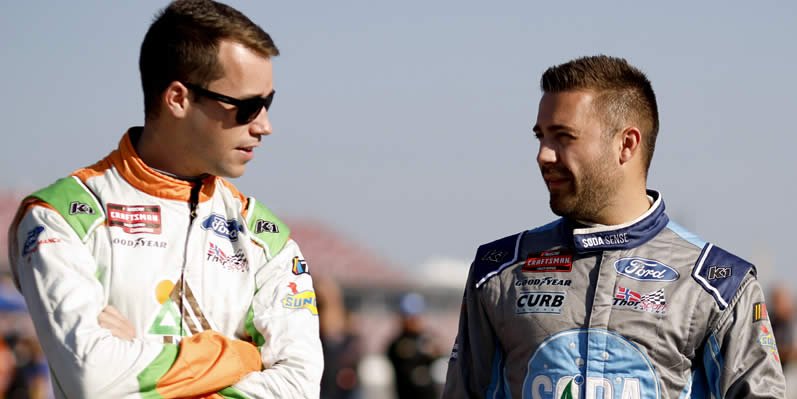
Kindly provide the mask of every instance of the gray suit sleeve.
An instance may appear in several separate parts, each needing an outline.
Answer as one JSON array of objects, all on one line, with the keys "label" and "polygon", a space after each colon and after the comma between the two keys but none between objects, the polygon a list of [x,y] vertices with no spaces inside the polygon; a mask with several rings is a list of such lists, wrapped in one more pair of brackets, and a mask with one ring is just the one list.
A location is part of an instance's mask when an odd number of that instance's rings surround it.
[{"label": "gray suit sleeve", "polygon": [[703,358],[709,387],[716,398],[785,398],[785,379],[783,374],[771,325],[768,319],[763,292],[752,270],[738,289],[736,296],[727,308],[709,337],[705,345]]},{"label": "gray suit sleeve", "polygon": [[[484,398],[494,384],[493,377],[494,364],[497,360],[496,355],[499,346],[491,323],[485,310],[485,300],[489,303],[489,299],[484,297],[486,285],[476,289],[473,280],[473,267],[466,286],[460,316],[459,329],[449,363],[446,382],[443,394],[443,399],[478,398]],[[493,304],[492,308],[496,308],[497,304]]]}]

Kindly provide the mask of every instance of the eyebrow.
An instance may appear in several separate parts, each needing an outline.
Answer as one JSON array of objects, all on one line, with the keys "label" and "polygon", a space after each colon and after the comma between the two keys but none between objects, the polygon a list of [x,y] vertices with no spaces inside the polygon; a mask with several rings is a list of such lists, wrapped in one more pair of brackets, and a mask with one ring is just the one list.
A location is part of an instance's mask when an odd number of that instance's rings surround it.
[{"label": "eyebrow", "polygon": [[[548,130],[552,131],[556,131],[565,130],[572,133],[576,133],[576,130],[572,128],[565,125],[559,124],[553,124],[548,127]],[[541,132],[542,130],[538,124],[535,124],[532,130],[535,132]]]}]

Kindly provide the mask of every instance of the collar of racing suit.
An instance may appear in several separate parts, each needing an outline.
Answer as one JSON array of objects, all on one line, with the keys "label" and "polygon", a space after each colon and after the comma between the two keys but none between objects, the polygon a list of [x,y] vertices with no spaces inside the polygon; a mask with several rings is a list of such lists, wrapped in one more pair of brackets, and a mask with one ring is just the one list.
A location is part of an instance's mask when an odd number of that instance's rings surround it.
[{"label": "collar of racing suit", "polygon": [[646,212],[636,219],[620,225],[598,226],[587,226],[574,220],[564,219],[565,226],[563,233],[572,236],[574,250],[578,253],[597,251],[616,250],[628,249],[638,247],[651,239],[669,223],[669,217],[664,213],[665,207],[660,193],[654,190],[647,190],[647,194],[652,200],[652,205]]},{"label": "collar of racing suit", "polygon": [[[135,151],[134,143],[140,136],[142,127],[131,127],[119,142],[118,149],[112,152],[106,159],[110,161],[126,181],[139,190],[151,195],[166,199],[190,202],[192,189],[197,183],[169,176],[159,172],[145,164]],[[197,198],[199,203],[205,202],[211,198],[215,189],[215,176],[207,175],[201,182],[202,186]],[[103,167],[99,164],[94,167]]]}]

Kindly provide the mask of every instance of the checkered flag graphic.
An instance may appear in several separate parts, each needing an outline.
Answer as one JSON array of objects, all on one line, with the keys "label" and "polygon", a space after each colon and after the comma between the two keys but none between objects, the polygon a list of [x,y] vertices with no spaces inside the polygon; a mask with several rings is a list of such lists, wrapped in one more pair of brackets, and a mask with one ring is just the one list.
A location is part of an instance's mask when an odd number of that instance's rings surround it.
[{"label": "checkered flag graphic", "polygon": [[661,289],[657,290],[657,291],[646,294],[641,297],[641,302],[645,302],[658,305],[666,305],[666,301],[664,291]]}]

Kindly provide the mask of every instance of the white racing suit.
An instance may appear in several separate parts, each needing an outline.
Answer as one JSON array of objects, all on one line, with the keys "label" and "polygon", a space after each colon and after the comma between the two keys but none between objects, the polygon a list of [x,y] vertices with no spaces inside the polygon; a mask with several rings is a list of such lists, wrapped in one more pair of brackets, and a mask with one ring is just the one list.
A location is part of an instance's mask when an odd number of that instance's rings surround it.
[{"label": "white racing suit", "polygon": [[[147,167],[136,154],[131,140],[140,130],[135,127],[122,137],[118,149],[96,164],[78,171],[25,199],[9,234],[9,252],[14,276],[24,296],[51,369],[57,398],[223,397],[228,398],[317,398],[323,365],[315,296],[306,264],[296,243],[289,238],[289,229],[256,199],[243,197],[232,185],[220,177],[208,176],[198,184],[172,178]],[[97,317],[106,305],[112,305],[134,324],[137,337],[132,341],[120,340],[99,325]]]},{"label": "white racing suit", "polygon": [[762,294],[753,265],[693,235],[668,219],[659,193],[648,190],[653,205],[645,214],[628,224],[588,227],[565,219],[481,246],[471,267],[461,311],[459,332],[449,365],[444,399],[477,398],[555,399],[566,398],[640,399],[669,398],[785,398],[785,382]]}]

